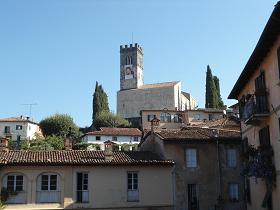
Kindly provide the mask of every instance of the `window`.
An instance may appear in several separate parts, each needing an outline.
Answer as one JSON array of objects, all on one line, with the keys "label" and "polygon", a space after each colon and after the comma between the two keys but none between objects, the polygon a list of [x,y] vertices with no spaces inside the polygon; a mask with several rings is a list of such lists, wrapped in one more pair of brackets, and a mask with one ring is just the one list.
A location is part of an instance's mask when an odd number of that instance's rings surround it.
[{"label": "window", "polygon": [[186,149],[186,167],[190,168],[194,168],[197,167],[197,149]]},{"label": "window", "polygon": [[188,209],[191,210],[197,210],[199,209],[198,194],[198,188],[197,190],[198,186],[195,184],[188,184]]},{"label": "window", "polygon": [[260,131],[259,129],[259,138],[260,146],[270,146],[270,139],[269,126],[268,126],[264,128],[263,127]]},{"label": "window", "polygon": [[232,201],[238,201],[239,199],[239,185],[236,183],[230,183],[229,186],[229,200]]},{"label": "window", "polygon": [[89,198],[88,183],[88,173],[86,172],[81,172],[77,173],[77,202],[80,203],[85,203],[89,202]]},{"label": "window", "polygon": [[176,123],[181,123],[182,121],[182,116],[178,114],[175,114],[173,117],[173,121]]},{"label": "window", "polygon": [[139,197],[138,184],[138,172],[128,172],[127,175],[127,201],[139,201]]},{"label": "window", "polygon": [[96,141],[100,141],[101,139],[101,137],[100,136],[96,136]]},{"label": "window", "polygon": [[41,190],[51,191],[52,190],[57,190],[57,175],[42,175],[41,180]]},{"label": "window", "polygon": [[226,149],[226,156],[227,166],[229,167],[233,167],[233,168],[237,166],[237,159],[236,150],[234,149]]},{"label": "window", "polygon": [[7,204],[19,204],[26,203],[27,199],[27,194],[25,191],[25,184],[26,180],[23,174],[16,173],[10,174],[12,173],[5,175],[3,179],[3,184],[2,186],[6,188],[8,192],[11,192],[8,198],[7,199]]},{"label": "window", "polygon": [[195,114],[194,117],[195,120],[200,120],[200,114]]},{"label": "window", "polygon": [[277,51],[278,65],[278,70],[279,76],[278,74],[280,80],[280,47],[278,47]]},{"label": "window", "polygon": [[54,173],[45,173],[38,176],[37,183],[37,188],[36,197],[37,203],[60,203],[61,198],[60,200],[59,181],[59,175]]},{"label": "window", "polygon": [[150,122],[157,117],[155,116],[157,115],[151,114],[149,114],[148,117],[148,121]]},{"label": "window", "polygon": [[21,135],[17,135],[17,141],[19,142],[21,139]]},{"label": "window", "polygon": [[16,125],[16,130],[22,130],[23,126],[21,125]]},{"label": "window", "polygon": [[255,86],[256,104],[256,109],[257,113],[263,113],[268,112],[268,108],[267,105],[268,104],[267,100],[266,87],[265,80],[265,76],[264,71],[262,71],[259,76],[255,79]]},{"label": "window", "polygon": [[14,192],[23,191],[23,176],[21,175],[8,175],[7,178],[7,190],[10,191]]},{"label": "window", "polygon": [[138,142],[138,137],[136,136],[137,137],[133,137],[133,141],[136,142]]},{"label": "window", "polygon": [[113,136],[112,139],[112,141],[118,141],[117,136]]},{"label": "window", "polygon": [[161,112],[160,119],[163,123],[164,122],[171,122],[171,115],[169,113],[163,112],[162,114]]},{"label": "window", "polygon": [[4,131],[5,134],[10,134],[10,126],[5,126]]}]

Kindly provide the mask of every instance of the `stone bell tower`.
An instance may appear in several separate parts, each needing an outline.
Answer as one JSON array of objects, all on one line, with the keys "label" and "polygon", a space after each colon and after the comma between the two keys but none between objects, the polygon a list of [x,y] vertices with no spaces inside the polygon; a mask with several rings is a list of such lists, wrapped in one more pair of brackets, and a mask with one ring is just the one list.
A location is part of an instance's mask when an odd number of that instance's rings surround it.
[{"label": "stone bell tower", "polygon": [[133,44],[122,46],[120,46],[120,90],[136,89],[143,85],[143,50],[141,46],[136,43],[133,46]]}]

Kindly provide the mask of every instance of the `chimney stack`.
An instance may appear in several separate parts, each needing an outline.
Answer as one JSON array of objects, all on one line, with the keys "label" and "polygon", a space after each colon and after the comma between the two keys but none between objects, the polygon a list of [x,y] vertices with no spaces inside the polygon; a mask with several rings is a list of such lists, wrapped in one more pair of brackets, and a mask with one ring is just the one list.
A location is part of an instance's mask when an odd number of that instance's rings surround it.
[{"label": "chimney stack", "polygon": [[107,141],[105,141],[104,144],[105,149],[104,152],[105,161],[112,161],[113,159],[113,146],[115,143],[109,140]]},{"label": "chimney stack", "polygon": [[151,119],[151,132],[153,133],[155,129],[159,126],[160,120],[155,117],[152,121]]},{"label": "chimney stack", "polygon": [[4,137],[0,137],[0,151],[9,151],[8,143],[8,139]]},{"label": "chimney stack", "polygon": [[68,137],[67,136],[64,140],[64,144],[65,150],[72,150],[72,139]]}]

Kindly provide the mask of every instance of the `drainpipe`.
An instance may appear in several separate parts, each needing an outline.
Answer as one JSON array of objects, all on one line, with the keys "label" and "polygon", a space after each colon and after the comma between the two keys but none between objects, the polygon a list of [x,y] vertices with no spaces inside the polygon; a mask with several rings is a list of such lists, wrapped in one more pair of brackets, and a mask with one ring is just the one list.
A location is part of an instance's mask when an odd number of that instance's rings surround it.
[{"label": "drainpipe", "polygon": [[172,176],[172,183],[173,197],[173,209],[176,210],[176,175],[175,170],[176,166],[175,164],[172,168],[172,172],[171,170]]}]

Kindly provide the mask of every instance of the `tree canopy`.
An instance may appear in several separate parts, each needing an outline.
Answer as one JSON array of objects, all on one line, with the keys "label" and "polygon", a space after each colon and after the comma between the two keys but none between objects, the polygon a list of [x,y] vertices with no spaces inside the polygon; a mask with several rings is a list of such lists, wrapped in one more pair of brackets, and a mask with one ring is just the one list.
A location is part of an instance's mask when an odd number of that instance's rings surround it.
[{"label": "tree canopy", "polygon": [[103,111],[97,114],[95,119],[95,123],[94,123],[96,128],[105,127],[130,127],[130,123],[125,119],[118,115],[114,114],[110,112]]},{"label": "tree canopy", "polygon": [[94,125],[95,119],[97,114],[101,112],[109,112],[108,97],[103,88],[102,85],[98,85],[98,82],[96,82],[95,91],[93,95],[93,108],[92,121]]},{"label": "tree canopy", "polygon": [[42,120],[39,124],[44,136],[54,136],[65,137],[66,135],[70,135],[74,137],[77,137],[79,133],[77,125],[74,122],[72,117],[67,114],[56,114]]}]

